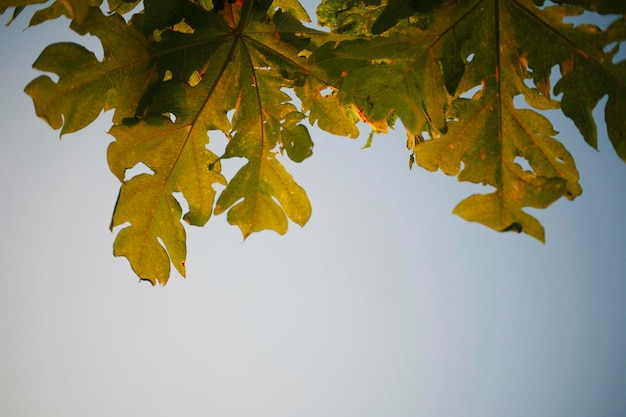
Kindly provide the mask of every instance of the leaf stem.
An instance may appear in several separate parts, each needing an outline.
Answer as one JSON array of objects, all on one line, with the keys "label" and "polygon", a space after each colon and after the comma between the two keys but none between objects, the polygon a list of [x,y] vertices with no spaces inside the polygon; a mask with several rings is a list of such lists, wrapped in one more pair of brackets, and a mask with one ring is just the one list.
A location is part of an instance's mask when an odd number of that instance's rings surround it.
[{"label": "leaf stem", "polygon": [[235,36],[239,37],[239,38],[243,36],[245,30],[248,26],[253,13],[254,5],[255,0],[245,0],[242,7],[241,14],[235,33]]}]

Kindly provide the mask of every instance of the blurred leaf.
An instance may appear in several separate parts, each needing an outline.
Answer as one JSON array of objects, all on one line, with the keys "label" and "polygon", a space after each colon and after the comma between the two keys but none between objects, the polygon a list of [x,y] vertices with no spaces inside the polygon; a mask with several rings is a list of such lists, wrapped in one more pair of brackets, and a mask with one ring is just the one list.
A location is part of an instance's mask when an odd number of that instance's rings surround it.
[{"label": "blurred leaf", "polygon": [[[613,0],[552,0],[552,2],[561,5],[581,6],[583,8],[589,11],[597,12],[603,14],[626,14],[626,2]],[[545,0],[536,0],[537,6],[542,6],[545,4]]]},{"label": "blurred leaf", "polygon": [[272,8],[279,8],[289,13],[294,17],[299,20],[305,22],[311,22],[310,16],[308,14],[306,10],[300,3],[298,0],[275,0],[272,4]]},{"label": "blurred leaf", "polygon": [[[103,0],[55,0],[45,8],[37,10],[33,15],[28,26],[34,26],[42,23],[46,21],[55,19],[59,17],[64,16],[81,24],[87,16],[90,7],[99,7]],[[9,7],[16,7],[12,18],[6,25],[10,24],[24,9],[27,6],[42,4],[47,2],[47,0],[16,0],[14,1],[0,0],[0,13],[2,13]]]},{"label": "blurred leaf", "polygon": [[417,14],[427,14],[432,12],[435,7],[440,5],[445,0],[388,0],[387,4],[380,15],[373,24],[371,30],[372,34],[380,34],[388,30],[394,26],[400,21],[408,18]]},{"label": "blurred leaf", "polygon": [[25,6],[39,4],[47,2],[49,0],[0,0],[0,13],[3,13],[9,8],[23,9]]},{"label": "blurred leaf", "polygon": [[317,8],[316,12],[319,24],[328,27],[335,33],[349,35],[371,35],[371,27],[378,18],[385,7],[380,0],[376,1],[360,0],[322,0]]}]

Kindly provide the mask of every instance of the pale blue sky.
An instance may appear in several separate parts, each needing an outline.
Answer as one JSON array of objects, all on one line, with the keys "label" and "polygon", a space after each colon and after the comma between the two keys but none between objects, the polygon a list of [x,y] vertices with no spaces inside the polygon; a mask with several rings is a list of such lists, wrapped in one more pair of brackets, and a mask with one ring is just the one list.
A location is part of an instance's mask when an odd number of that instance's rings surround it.
[{"label": "pale blue sky", "polygon": [[584,193],[575,202],[559,201],[546,211],[533,211],[548,230],[545,246],[526,235],[499,234],[450,214],[457,202],[480,187],[458,183],[455,179],[408,167],[403,132],[377,137],[371,150],[360,150],[366,137],[354,141],[314,131],[314,157],[288,168],[310,196],[314,214],[304,229],[292,225],[286,237],[271,233],[255,234],[247,240],[220,215],[202,229],[188,228],[187,280],[174,275],[165,288],[139,283],[125,259],[112,257],[113,236],[108,227],[119,184],[106,165],[108,115],[84,131],[62,138],[35,116],[31,101],[21,90],[37,73],[29,68],[47,42],[71,38],[63,21],[22,31],[27,21],[23,17],[8,28],[0,28],[0,106],[3,129],[0,144],[0,186],[4,194],[0,227],[0,335],[0,415],[15,417],[205,416],[232,417],[620,417],[626,415],[626,192],[626,168],[602,133],[599,153],[589,148],[567,122],[557,124],[560,136],[577,161]]}]

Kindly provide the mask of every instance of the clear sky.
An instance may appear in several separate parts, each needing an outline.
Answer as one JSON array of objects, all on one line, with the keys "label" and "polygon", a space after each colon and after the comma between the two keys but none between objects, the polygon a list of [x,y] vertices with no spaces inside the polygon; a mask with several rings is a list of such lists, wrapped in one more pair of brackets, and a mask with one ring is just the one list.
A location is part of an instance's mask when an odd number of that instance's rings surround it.
[{"label": "clear sky", "polygon": [[301,164],[288,167],[312,200],[313,216],[304,229],[292,224],[285,237],[269,232],[251,236],[247,241],[219,215],[204,228],[188,228],[187,279],[173,275],[165,288],[138,281],[125,259],[112,257],[113,236],[108,227],[119,184],[106,165],[108,114],[84,131],[58,139],[58,134],[37,118],[23,87],[38,74],[29,68],[46,43],[71,38],[64,21],[22,31],[28,19],[22,17],[9,28],[0,28],[0,121],[0,185],[3,195],[0,223],[0,416],[14,417],[207,416],[232,417],[620,417],[626,415],[626,166],[616,155],[602,132],[599,153],[588,147],[568,122],[557,122],[560,137],[576,159],[584,192],[575,202],[559,201],[547,210],[533,212],[547,228],[546,245],[525,235],[499,234],[450,214],[457,202],[482,187],[458,183],[456,179],[418,169],[409,170],[403,131],[377,137],[371,149],[361,150],[366,137],[355,140],[332,137],[313,129],[315,155]]}]

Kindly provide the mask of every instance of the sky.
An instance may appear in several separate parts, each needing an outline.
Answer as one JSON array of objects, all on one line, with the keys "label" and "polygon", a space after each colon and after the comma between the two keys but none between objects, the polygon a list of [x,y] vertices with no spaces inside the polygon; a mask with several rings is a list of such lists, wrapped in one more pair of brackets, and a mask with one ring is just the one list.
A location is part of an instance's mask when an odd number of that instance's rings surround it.
[{"label": "sky", "polygon": [[0,415],[15,417],[153,416],[286,417],[617,417],[626,415],[626,226],[626,166],[614,153],[604,131],[600,133],[599,152],[589,148],[566,120],[555,121],[556,130],[576,160],[584,192],[575,202],[558,201],[547,210],[532,210],[546,228],[545,245],[523,234],[500,234],[450,214],[456,203],[482,187],[458,183],[454,177],[409,168],[402,129],[375,138],[372,148],[362,150],[367,135],[355,140],[333,137],[312,128],[314,155],[301,164],[288,163],[288,169],[307,192],[314,212],[304,229],[292,224],[285,237],[269,232],[253,235],[244,242],[240,232],[219,215],[202,228],[188,227],[187,279],[173,274],[165,288],[138,281],[125,259],[112,256],[113,235],[108,228],[119,185],[106,164],[110,113],[80,132],[62,137],[35,116],[32,103],[22,88],[38,74],[30,67],[44,46],[52,41],[73,39],[65,20],[25,30],[26,16],[0,31],[0,187],[4,195],[0,220]]}]

